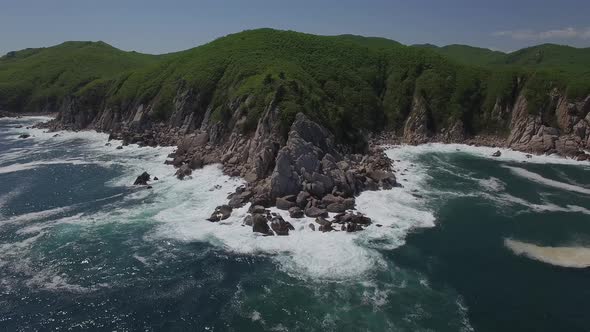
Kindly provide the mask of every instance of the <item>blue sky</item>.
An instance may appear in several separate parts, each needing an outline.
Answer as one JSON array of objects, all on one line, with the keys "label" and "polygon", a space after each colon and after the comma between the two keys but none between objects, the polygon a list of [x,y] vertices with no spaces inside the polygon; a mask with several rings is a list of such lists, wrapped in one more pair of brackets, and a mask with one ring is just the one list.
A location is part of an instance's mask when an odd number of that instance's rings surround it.
[{"label": "blue sky", "polygon": [[492,1],[460,0],[369,0],[361,1],[339,0],[307,0],[275,1],[257,0],[242,1],[232,0],[202,1],[103,0],[99,1],[81,0],[0,0],[0,53],[30,47],[51,46],[67,40],[102,40],[119,48],[149,53],[163,53],[181,50],[202,44],[224,35],[246,29],[268,27],[328,35],[349,33],[390,38],[406,44],[429,43],[440,45],[458,43],[509,51],[532,45],[549,42],[584,47],[590,47],[590,0],[564,0],[556,1],[534,0],[496,0]]}]

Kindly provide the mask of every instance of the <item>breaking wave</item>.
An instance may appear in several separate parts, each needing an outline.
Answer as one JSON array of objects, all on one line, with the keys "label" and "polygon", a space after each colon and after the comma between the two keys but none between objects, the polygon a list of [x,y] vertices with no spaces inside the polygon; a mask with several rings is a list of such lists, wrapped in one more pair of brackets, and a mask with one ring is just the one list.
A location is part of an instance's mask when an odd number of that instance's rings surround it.
[{"label": "breaking wave", "polygon": [[198,241],[211,243],[227,251],[243,254],[265,255],[276,261],[282,270],[296,277],[341,280],[367,273],[386,265],[380,251],[396,248],[403,244],[406,235],[411,229],[434,226],[434,215],[424,207],[424,201],[412,195],[412,190],[420,190],[420,185],[427,176],[421,169],[400,163],[395,167],[411,169],[405,173],[409,184],[404,188],[375,192],[365,192],[357,198],[357,208],[372,218],[374,223],[364,231],[354,234],[343,232],[324,233],[311,231],[307,225],[314,222],[312,218],[291,219],[286,211],[274,210],[297,228],[286,237],[264,237],[252,232],[251,228],[242,225],[248,206],[233,211],[231,218],[219,223],[211,223],[205,220],[216,207],[226,201],[227,195],[244,183],[241,179],[226,177],[218,166],[212,165],[195,171],[190,179],[182,181],[176,180],[174,167],[162,163],[173,148],[140,148],[132,144],[121,150],[114,149],[120,142],[112,142],[112,146],[105,146],[108,135],[92,132],[70,132],[46,133],[38,129],[30,129],[31,139],[36,143],[32,149],[45,149],[76,140],[84,141],[81,158],[58,160],[43,160],[3,165],[0,170],[4,173],[30,169],[44,165],[71,163],[91,163],[106,167],[119,166],[123,174],[106,184],[112,186],[129,186],[140,172],[145,170],[159,178],[150,190],[139,190],[126,195],[100,212],[78,214],[80,205],[75,205],[13,216],[8,220],[13,224],[25,225],[17,233],[23,235],[40,234],[59,224],[75,224],[86,226],[109,223],[153,223],[155,228],[145,237],[147,241],[175,240],[185,242]]},{"label": "breaking wave", "polygon": [[510,166],[502,166],[508,169],[514,174],[527,179],[543,185],[559,189],[583,194],[590,195],[590,189],[571,184],[558,181],[546,178],[536,173],[527,170],[522,168]]}]

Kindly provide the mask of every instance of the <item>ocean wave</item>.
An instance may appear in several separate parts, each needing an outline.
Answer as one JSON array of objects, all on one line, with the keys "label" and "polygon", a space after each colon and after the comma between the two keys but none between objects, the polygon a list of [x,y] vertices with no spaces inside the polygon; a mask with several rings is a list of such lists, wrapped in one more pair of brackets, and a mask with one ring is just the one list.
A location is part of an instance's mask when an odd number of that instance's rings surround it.
[{"label": "ocean wave", "polygon": [[508,169],[514,174],[521,177],[543,185],[572,192],[581,193],[581,194],[590,195],[590,189],[575,185],[554,180],[546,178],[538,174],[519,167],[507,166],[502,166]]},{"label": "ocean wave", "polygon": [[505,239],[504,244],[508,248],[516,255],[520,255],[552,265],[571,268],[585,268],[590,267],[590,248],[576,246],[568,247],[559,247],[541,246],[534,244],[509,239]]},{"label": "ocean wave", "polygon": [[501,180],[495,177],[490,177],[486,179],[477,179],[477,181],[481,187],[489,191],[494,192],[500,192],[505,190],[506,184]]},{"label": "ocean wave", "polygon": [[2,220],[2,224],[1,225],[5,225],[9,223],[13,224],[16,223],[22,223],[35,221],[45,219],[52,217],[69,212],[75,208],[75,206],[69,206],[65,207],[60,207],[39,211],[32,212],[18,215],[9,217],[3,216],[7,219]]},{"label": "ocean wave", "polygon": [[7,193],[0,196],[0,221],[2,217],[2,210],[6,207],[8,203],[14,199],[19,196],[26,190],[27,186],[28,185],[22,185],[18,187]]},{"label": "ocean wave", "polygon": [[25,124],[32,125],[36,123],[49,121],[54,119],[54,117],[50,116],[21,116],[19,117],[6,117],[0,118],[0,122],[15,122],[21,124]]},{"label": "ocean wave", "polygon": [[483,193],[479,195],[501,206],[520,206],[528,208],[528,211],[519,211],[516,213],[535,212],[558,212],[577,213],[581,213],[590,215],[590,210],[580,206],[569,204],[565,206],[560,206],[556,204],[548,202],[543,202],[540,204],[530,202],[522,198],[506,193],[496,194]]},{"label": "ocean wave", "polygon": [[77,159],[55,159],[57,160],[52,160],[36,161],[24,163],[17,163],[6,166],[0,167],[0,174],[12,173],[27,170],[34,169],[40,166],[55,165],[64,165],[68,164],[73,165],[78,165],[93,164],[93,162]]}]

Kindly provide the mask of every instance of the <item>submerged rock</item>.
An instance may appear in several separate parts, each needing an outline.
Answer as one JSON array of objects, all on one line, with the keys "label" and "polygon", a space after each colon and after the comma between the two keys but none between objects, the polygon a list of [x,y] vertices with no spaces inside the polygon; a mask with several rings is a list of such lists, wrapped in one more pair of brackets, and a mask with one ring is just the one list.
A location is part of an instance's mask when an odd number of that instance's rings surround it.
[{"label": "submerged rock", "polygon": [[491,155],[493,157],[500,157],[501,155],[501,151],[498,150]]},{"label": "submerged rock", "polygon": [[175,174],[178,179],[182,180],[186,177],[191,175],[192,174],[192,170],[188,164],[184,164],[179,168]]},{"label": "submerged rock", "polygon": [[278,235],[283,236],[289,235],[289,231],[294,229],[294,228],[291,223],[287,222],[280,216],[276,216],[271,219],[271,227],[274,232]]},{"label": "submerged rock", "polygon": [[273,234],[268,224],[268,220],[267,219],[264,215],[260,214],[254,214],[252,218],[252,228],[253,232],[260,233],[266,235],[273,235]]},{"label": "submerged rock", "polygon": [[147,185],[147,182],[150,181],[150,176],[147,172],[143,172],[142,174],[137,177],[134,183],[134,185]]},{"label": "submerged rock", "polygon": [[252,226],[253,224],[253,219],[252,215],[248,215],[244,218],[243,223],[243,225]]}]

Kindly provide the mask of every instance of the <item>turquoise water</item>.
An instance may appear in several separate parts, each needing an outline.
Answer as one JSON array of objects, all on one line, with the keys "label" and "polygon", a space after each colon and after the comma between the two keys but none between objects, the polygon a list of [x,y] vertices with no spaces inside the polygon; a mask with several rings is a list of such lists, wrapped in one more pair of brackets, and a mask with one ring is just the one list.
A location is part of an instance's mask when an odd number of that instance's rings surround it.
[{"label": "turquoise water", "polygon": [[[287,238],[262,238],[239,224],[246,210],[238,210],[225,224],[213,224],[203,220],[241,181],[225,177],[217,167],[210,165],[182,183],[174,178],[174,169],[162,164],[171,149],[105,146],[107,136],[91,132],[50,134],[15,126],[34,122],[30,119],[4,119],[0,121],[0,330],[15,331],[47,330],[136,331],[204,330],[211,331],[494,331],[587,331],[590,327],[590,294],[586,287],[590,270],[580,267],[589,262],[583,249],[590,246],[590,179],[587,166],[556,159],[526,158],[516,153],[505,153],[501,159],[487,159],[488,150],[456,146],[405,147],[389,150],[388,155],[397,160],[398,178],[405,188],[362,194],[357,205],[383,227],[372,226],[360,235],[314,233],[302,227],[310,221],[295,224],[297,230]],[[160,178],[151,190],[129,186],[144,169]],[[24,140],[16,137],[26,131],[34,136]]]}]

